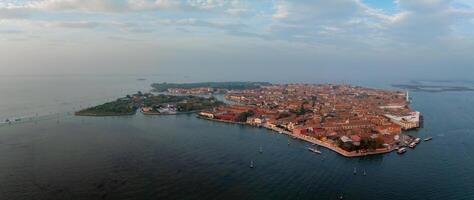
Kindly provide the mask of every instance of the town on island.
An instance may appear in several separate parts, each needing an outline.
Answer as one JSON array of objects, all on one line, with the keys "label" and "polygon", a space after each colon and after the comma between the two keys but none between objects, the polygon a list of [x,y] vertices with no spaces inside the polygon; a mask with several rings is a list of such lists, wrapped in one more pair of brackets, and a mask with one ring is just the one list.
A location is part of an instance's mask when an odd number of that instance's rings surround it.
[{"label": "town on island", "polygon": [[[247,125],[266,128],[291,137],[312,143],[317,148],[307,147],[310,151],[321,154],[317,147],[321,146],[334,151],[346,157],[356,157],[387,153],[395,151],[401,154],[407,152],[407,147],[414,148],[422,139],[407,135],[406,131],[423,127],[423,117],[421,113],[410,108],[410,100],[408,92],[377,89],[348,85],[326,84],[273,84],[265,82],[203,82],[201,83],[158,83],[152,84],[153,90],[149,93],[143,93],[139,92],[104,104],[78,111],[74,114],[81,116],[109,116],[132,115],[138,110],[145,115],[164,115],[188,113],[195,113],[199,118],[214,121]],[[227,103],[218,100],[214,95],[224,95]],[[429,137],[423,140],[428,141],[433,138]]]}]

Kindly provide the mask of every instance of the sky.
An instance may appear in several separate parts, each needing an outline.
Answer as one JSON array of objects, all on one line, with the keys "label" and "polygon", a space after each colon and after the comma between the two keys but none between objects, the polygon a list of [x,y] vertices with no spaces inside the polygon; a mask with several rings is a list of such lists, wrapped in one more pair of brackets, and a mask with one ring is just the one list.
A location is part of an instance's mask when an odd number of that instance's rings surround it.
[{"label": "sky", "polygon": [[472,79],[474,74],[474,1],[470,0],[0,0],[0,75],[137,74],[180,76],[201,80],[252,80],[316,82],[330,80],[357,80]]}]

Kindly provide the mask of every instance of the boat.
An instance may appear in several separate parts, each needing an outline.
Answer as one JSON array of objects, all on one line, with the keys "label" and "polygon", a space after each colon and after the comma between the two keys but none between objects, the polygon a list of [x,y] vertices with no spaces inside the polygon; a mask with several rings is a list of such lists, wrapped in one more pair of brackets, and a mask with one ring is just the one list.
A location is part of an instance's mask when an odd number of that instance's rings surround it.
[{"label": "boat", "polygon": [[419,138],[417,138],[413,141],[417,144],[422,140]]},{"label": "boat", "polygon": [[355,167],[353,173],[355,176],[357,173],[357,171]]},{"label": "boat", "polygon": [[367,174],[365,170],[363,172],[363,176],[366,176]]},{"label": "boat", "polygon": [[410,143],[408,146],[411,148],[415,148],[416,147],[416,143],[414,142]]},{"label": "boat", "polygon": [[261,147],[260,146],[259,153],[263,153],[263,148]]},{"label": "boat", "polygon": [[402,147],[403,148],[399,148],[397,151],[398,154],[402,154],[406,152],[406,148]]},{"label": "boat", "polygon": [[312,152],[319,154],[323,153],[322,152],[314,148],[308,147],[307,149]]},{"label": "boat", "polygon": [[425,142],[428,141],[432,140],[434,138],[430,137],[428,137],[424,139]]},{"label": "boat", "polygon": [[253,161],[251,161],[249,166],[250,168],[254,168],[254,164]]}]

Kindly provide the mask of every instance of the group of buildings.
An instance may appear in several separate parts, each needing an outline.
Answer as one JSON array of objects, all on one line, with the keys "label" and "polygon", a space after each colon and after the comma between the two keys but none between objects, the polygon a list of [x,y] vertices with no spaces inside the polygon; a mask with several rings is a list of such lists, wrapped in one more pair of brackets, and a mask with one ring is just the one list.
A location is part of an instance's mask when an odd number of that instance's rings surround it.
[{"label": "group of buildings", "polygon": [[288,131],[297,136],[307,137],[339,147],[347,151],[366,151],[387,150],[396,146],[403,131],[420,127],[421,114],[409,108],[409,98],[405,92],[365,88],[351,85],[313,84],[286,84],[280,85],[263,86],[257,89],[228,91],[226,98],[236,104],[217,107],[211,110],[200,113],[201,117],[222,121],[244,123],[256,126],[275,127]]}]

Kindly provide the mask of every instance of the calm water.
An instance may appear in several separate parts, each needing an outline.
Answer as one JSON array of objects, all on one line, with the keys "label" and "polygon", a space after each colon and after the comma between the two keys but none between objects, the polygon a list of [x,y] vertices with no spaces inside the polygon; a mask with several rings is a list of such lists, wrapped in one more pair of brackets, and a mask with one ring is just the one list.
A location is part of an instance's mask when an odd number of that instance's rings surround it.
[{"label": "calm water", "polygon": [[[67,78],[61,77],[0,77],[2,99],[0,103],[0,119],[8,117],[39,115],[39,119],[17,124],[0,126],[0,199],[320,199],[338,199],[341,194],[347,199],[474,199],[474,134],[474,93],[413,93],[414,107],[425,114],[425,129],[410,133],[424,137],[428,135],[435,137],[432,141],[421,144],[403,155],[392,154],[352,159],[345,158],[323,148],[323,155],[316,155],[306,150],[308,144],[262,129],[219,123],[196,119],[193,115],[167,116],[144,116],[95,118],[91,117],[76,117],[67,113],[74,107],[83,106],[118,97],[130,91],[145,90],[150,81],[137,81],[135,77],[72,77]],[[368,171],[366,176],[352,174],[354,166],[359,172]],[[255,169],[248,168],[250,161],[254,161]],[[258,153],[261,146],[264,153]]]}]

